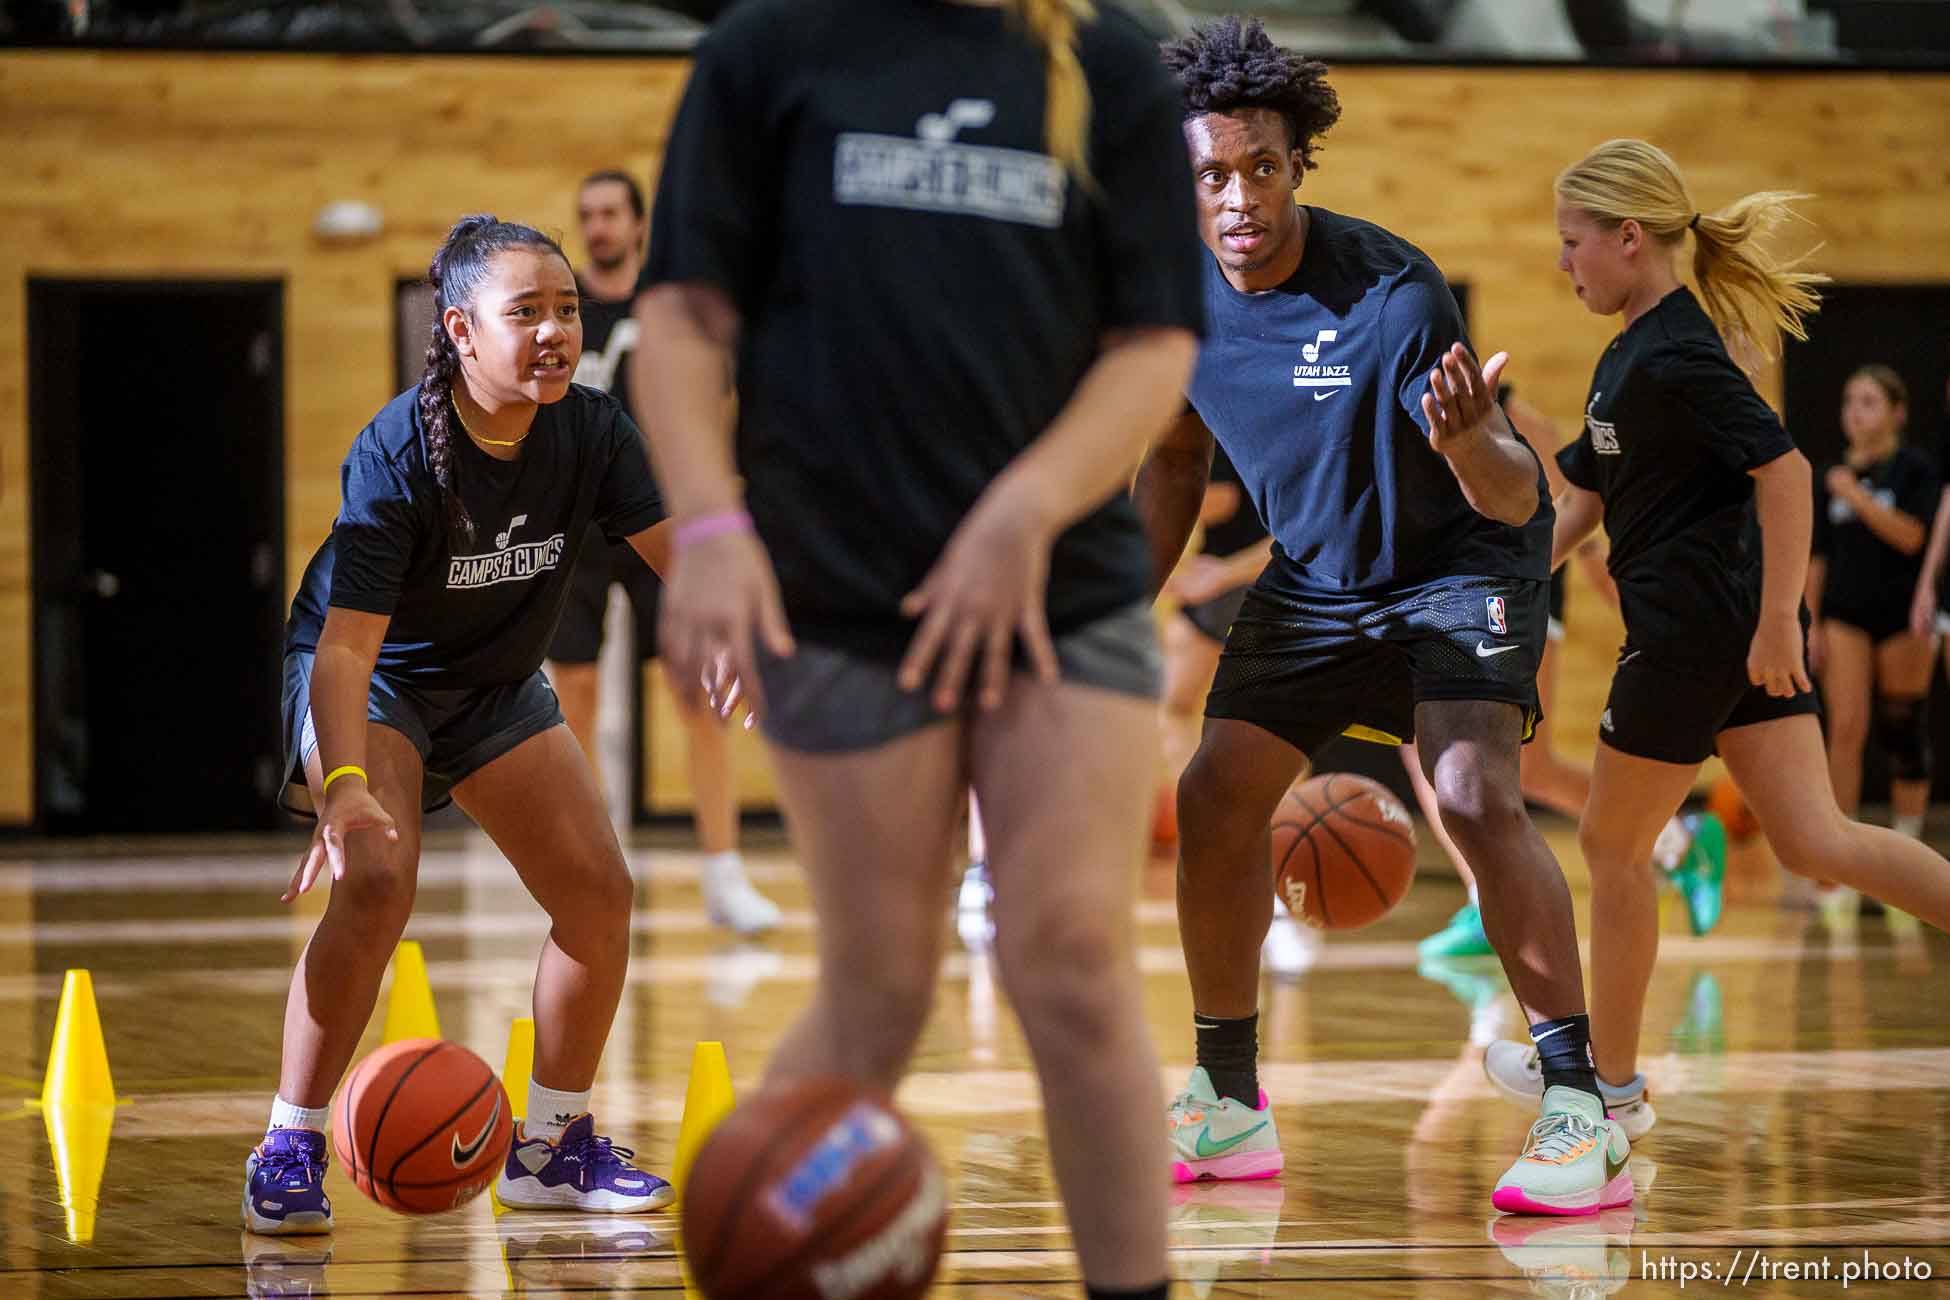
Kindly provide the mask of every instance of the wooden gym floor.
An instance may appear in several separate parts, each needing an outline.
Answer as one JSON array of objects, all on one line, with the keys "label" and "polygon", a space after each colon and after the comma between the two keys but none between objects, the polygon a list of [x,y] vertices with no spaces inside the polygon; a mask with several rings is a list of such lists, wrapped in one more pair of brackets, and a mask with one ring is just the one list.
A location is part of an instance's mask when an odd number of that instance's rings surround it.
[{"label": "wooden gym floor", "polygon": [[[1304,976],[1265,981],[1262,1039],[1289,1166],[1278,1182],[1192,1187],[1174,1196],[1171,1233],[1179,1297],[1679,1294],[1713,1287],[1779,1295],[1854,1294],[1931,1294],[1950,1268],[1950,947],[1940,933],[1899,941],[1876,916],[1837,936],[1805,912],[1761,902],[1732,907],[1718,934],[1695,940],[1671,917],[1644,1038],[1661,1124],[1634,1152],[1639,1204],[1589,1221],[1497,1220],[1489,1186],[1519,1148],[1528,1117],[1489,1091],[1470,1029],[1520,1030],[1499,973],[1480,962],[1418,973],[1413,940],[1437,927],[1461,900],[1453,880],[1425,875],[1398,913],[1366,933],[1329,938]],[[331,1238],[280,1242],[239,1232],[241,1162],[262,1126],[274,1085],[285,980],[322,902],[276,903],[301,840],[78,855],[16,849],[0,875],[0,1168],[0,1297],[682,1294],[676,1213],[625,1220],[492,1212],[486,1197],[448,1216],[413,1222],[378,1211],[332,1171],[338,1229]],[[596,1096],[602,1128],[667,1170],[694,1043],[723,1039],[736,1083],[747,1086],[811,986],[811,914],[787,852],[776,841],[753,846],[757,878],[788,909],[786,929],[766,942],[741,946],[708,928],[700,910],[691,855],[645,843],[630,851],[640,881],[637,958]],[[986,959],[952,946],[938,1005],[902,1097],[950,1171],[955,1208],[939,1296],[1076,1296],[1076,1268],[1048,1174],[1027,1054]],[[429,847],[411,936],[423,942],[443,1030],[500,1066],[510,1019],[524,1013],[543,918],[488,843],[472,834]],[[57,1153],[39,1113],[19,1103],[39,1092],[64,969],[92,970],[119,1105],[94,1201],[85,1141]],[[1150,868],[1140,908],[1147,1006],[1175,1087],[1190,1060],[1190,1008],[1173,917],[1170,863]],[[1548,831],[1574,880],[1582,875],[1568,826]],[[1865,1264],[1912,1280],[1861,1280]]]}]

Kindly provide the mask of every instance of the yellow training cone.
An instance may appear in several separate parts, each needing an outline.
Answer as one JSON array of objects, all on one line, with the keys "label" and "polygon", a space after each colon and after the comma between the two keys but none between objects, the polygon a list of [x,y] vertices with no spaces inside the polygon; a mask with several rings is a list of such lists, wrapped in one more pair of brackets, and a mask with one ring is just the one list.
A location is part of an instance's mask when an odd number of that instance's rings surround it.
[{"label": "yellow training cone", "polygon": [[529,1083],[532,1076],[535,1047],[535,1027],[532,1017],[515,1018],[511,1025],[504,1067],[500,1077],[509,1102],[509,1113],[516,1121],[526,1116]]},{"label": "yellow training cone", "polygon": [[67,1230],[71,1242],[84,1245],[92,1241],[115,1110],[113,1103],[101,1104],[56,1105],[43,1108],[43,1117],[53,1156],[60,1197],[66,1210]]},{"label": "yellow training cone", "polygon": [[696,1044],[672,1168],[672,1185],[678,1197],[682,1197],[689,1168],[710,1132],[735,1105],[725,1052],[721,1041],[701,1041]]},{"label": "yellow training cone", "polygon": [[115,1100],[101,1023],[88,970],[70,969],[65,974],[41,1097],[42,1108],[85,1106],[113,1106]]},{"label": "yellow training cone", "polygon": [[392,965],[392,979],[382,1038],[384,1044],[415,1038],[442,1038],[423,954],[418,941],[400,941]]}]

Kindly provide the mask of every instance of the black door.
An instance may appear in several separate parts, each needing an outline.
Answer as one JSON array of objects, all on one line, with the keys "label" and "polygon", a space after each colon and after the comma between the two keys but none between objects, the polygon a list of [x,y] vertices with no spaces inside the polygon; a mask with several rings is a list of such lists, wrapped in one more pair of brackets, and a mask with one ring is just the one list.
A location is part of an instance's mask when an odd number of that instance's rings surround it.
[{"label": "black door", "polygon": [[273,803],[280,759],[279,658],[283,605],[282,287],[278,284],[33,282],[29,286],[30,416],[32,452],[38,822],[45,831],[86,833],[226,830],[278,825]]}]

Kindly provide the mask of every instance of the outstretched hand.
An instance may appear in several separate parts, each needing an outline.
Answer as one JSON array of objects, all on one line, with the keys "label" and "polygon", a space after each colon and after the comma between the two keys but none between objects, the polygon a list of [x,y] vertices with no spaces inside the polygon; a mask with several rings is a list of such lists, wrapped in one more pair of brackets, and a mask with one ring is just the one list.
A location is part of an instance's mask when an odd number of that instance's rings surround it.
[{"label": "outstretched hand", "polygon": [[1453,345],[1429,374],[1429,389],[1420,400],[1430,433],[1430,447],[1440,454],[1449,455],[1490,428],[1497,405],[1496,398],[1499,382],[1510,358],[1507,352],[1496,353],[1481,367],[1467,348],[1459,342]]}]

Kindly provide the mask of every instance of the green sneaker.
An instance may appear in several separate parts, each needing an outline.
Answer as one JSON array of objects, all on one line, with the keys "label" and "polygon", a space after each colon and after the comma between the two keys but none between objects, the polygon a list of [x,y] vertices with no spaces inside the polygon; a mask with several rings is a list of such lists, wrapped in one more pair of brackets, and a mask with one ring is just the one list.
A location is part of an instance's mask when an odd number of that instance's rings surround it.
[{"label": "green sneaker", "polygon": [[1704,936],[1716,926],[1722,913],[1727,840],[1724,824],[1714,813],[1687,814],[1680,820],[1691,838],[1685,856],[1671,874],[1672,881],[1686,903],[1693,935]]},{"label": "green sneaker", "polygon": [[1204,1067],[1194,1067],[1185,1091],[1173,1099],[1168,1109],[1172,1155],[1172,1182],[1187,1183],[1204,1179],[1243,1180],[1275,1177],[1283,1168],[1283,1158],[1269,1101],[1262,1089],[1257,1109],[1232,1098],[1219,1099]]},{"label": "green sneaker", "polygon": [[1469,903],[1456,912],[1443,929],[1423,939],[1418,945],[1418,954],[1422,959],[1494,955],[1482,925],[1479,909],[1475,903]]},{"label": "green sneaker", "polygon": [[1635,1193],[1628,1164],[1630,1148],[1622,1125],[1605,1117],[1602,1103],[1592,1094],[1560,1085],[1545,1090],[1541,1115],[1529,1132],[1522,1155],[1497,1183],[1492,1198],[1495,1208],[1510,1213],[1577,1216],[1590,1215],[1632,1202]]}]

